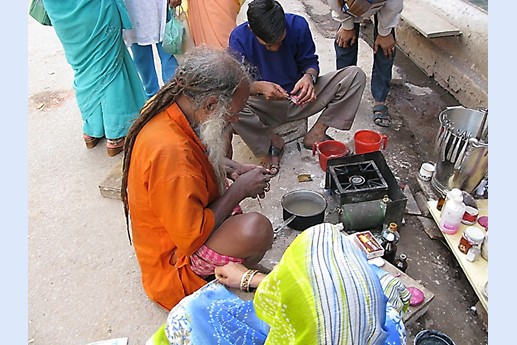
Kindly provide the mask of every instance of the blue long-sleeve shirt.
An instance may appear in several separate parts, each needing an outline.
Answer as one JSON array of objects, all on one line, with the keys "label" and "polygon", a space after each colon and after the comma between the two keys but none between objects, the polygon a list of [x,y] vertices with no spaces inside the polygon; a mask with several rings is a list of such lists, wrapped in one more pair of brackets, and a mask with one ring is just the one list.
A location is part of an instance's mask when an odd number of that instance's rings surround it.
[{"label": "blue long-sleeve shirt", "polygon": [[299,15],[286,13],[286,35],[278,51],[268,51],[265,46],[259,43],[256,37],[251,31],[247,22],[239,25],[232,32],[229,39],[229,49],[241,55],[242,62],[247,62],[257,69],[255,77],[257,81],[268,81],[273,82],[283,87],[288,92],[290,93],[296,83],[307,69],[313,68],[319,72],[319,66],[318,57],[315,53],[315,45],[307,21]]}]

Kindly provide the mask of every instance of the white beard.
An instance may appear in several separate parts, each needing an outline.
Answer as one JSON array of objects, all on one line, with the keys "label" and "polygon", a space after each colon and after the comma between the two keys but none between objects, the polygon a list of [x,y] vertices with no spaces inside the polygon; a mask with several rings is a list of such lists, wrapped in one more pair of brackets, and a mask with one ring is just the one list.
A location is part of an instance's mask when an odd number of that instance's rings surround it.
[{"label": "white beard", "polygon": [[226,172],[223,165],[223,160],[226,153],[226,149],[227,131],[231,129],[228,123],[223,116],[217,116],[220,114],[215,114],[215,116],[199,125],[199,136],[202,143],[206,146],[208,154],[208,159],[211,164],[214,171],[221,195],[226,191]]}]

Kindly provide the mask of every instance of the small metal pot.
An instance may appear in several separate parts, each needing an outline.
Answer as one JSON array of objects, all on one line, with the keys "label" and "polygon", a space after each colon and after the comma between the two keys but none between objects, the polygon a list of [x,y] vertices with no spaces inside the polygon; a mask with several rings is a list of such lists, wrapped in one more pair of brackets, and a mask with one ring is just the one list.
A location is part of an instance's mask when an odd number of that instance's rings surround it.
[{"label": "small metal pot", "polygon": [[290,222],[284,225],[289,225],[290,228],[297,230],[304,230],[310,227],[324,222],[325,210],[327,206],[327,202],[321,194],[310,190],[297,190],[286,193],[282,198],[281,203],[283,210],[283,217],[284,221],[289,220],[290,216],[295,216]]}]

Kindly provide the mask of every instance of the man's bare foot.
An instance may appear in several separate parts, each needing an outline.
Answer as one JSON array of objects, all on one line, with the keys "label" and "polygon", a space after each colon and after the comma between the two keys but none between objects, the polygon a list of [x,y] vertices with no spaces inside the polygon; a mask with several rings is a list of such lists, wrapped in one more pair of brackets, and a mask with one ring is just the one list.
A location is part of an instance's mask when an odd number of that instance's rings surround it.
[{"label": "man's bare foot", "polygon": [[326,134],[326,130],[328,129],[328,126],[321,125],[317,123],[316,123],[312,129],[305,135],[303,142],[305,148],[308,149],[312,149],[314,144],[317,143],[328,140],[333,140],[331,137]]}]

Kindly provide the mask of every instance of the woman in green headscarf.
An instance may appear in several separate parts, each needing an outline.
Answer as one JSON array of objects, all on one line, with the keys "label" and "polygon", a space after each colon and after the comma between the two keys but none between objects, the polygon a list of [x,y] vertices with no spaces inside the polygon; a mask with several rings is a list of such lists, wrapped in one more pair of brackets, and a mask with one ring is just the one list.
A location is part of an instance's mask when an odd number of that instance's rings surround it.
[{"label": "woman in green headscarf", "polygon": [[[369,264],[364,253],[332,224],[324,223],[305,230],[288,247],[277,266],[267,276],[235,263],[215,269],[217,279],[183,300],[170,312],[164,331],[170,343],[191,344],[311,344],[406,344],[405,329],[400,316],[409,305],[409,293],[400,295],[405,299],[397,311],[388,300],[381,284],[378,273]],[[245,290],[257,287],[253,301],[243,301],[222,285]]]},{"label": "woman in green headscarf", "polygon": [[83,120],[83,137],[88,148],[93,148],[102,137],[107,137],[107,155],[114,156],[122,151],[125,137],[134,120],[147,99],[139,76],[123,40],[122,28],[131,28],[131,23],[123,0],[72,0],[68,1],[56,0],[44,0],[44,4],[57,35],[63,46],[66,58],[74,71],[74,87],[77,101]]}]

